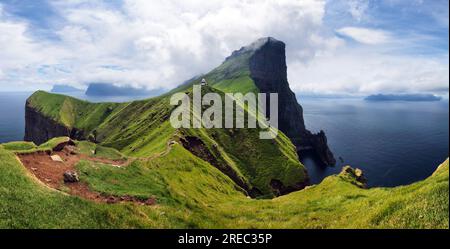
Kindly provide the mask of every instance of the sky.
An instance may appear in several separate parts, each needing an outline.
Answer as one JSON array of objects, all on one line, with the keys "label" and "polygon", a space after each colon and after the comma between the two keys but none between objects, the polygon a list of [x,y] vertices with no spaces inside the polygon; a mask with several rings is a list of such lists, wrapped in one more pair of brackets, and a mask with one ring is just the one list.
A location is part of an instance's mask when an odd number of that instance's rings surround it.
[{"label": "sky", "polygon": [[39,89],[48,90],[55,84],[66,84],[84,89],[90,82],[103,82],[155,89],[171,89],[189,78],[209,71],[217,66],[233,51],[261,37],[272,36],[286,43],[288,77],[292,90],[297,93],[318,95],[330,94],[363,96],[378,93],[430,93],[448,97],[449,87],[449,0],[387,0],[383,1],[357,0],[328,1],[324,0],[170,0],[166,1],[146,0],[0,0],[0,91],[31,91]]}]

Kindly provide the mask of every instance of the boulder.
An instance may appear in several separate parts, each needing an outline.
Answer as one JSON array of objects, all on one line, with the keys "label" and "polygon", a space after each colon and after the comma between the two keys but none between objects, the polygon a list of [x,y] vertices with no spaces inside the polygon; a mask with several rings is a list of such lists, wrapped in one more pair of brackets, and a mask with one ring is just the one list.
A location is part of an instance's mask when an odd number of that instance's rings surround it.
[{"label": "boulder", "polygon": [[79,177],[77,173],[73,171],[66,171],[66,173],[65,171],[63,175],[64,179],[64,182],[67,183],[72,183],[79,182]]},{"label": "boulder", "polygon": [[52,161],[57,162],[63,162],[63,159],[58,155],[52,155],[50,156],[52,160]]},{"label": "boulder", "polygon": [[75,142],[73,140],[69,139],[68,141],[65,141],[58,144],[53,148],[53,151],[58,152],[58,151],[62,151],[66,146],[75,146]]},{"label": "boulder", "polygon": [[367,179],[366,179],[362,170],[357,168],[355,169],[349,166],[344,166],[340,174],[340,176],[350,182],[359,187],[363,188],[367,188]]},{"label": "boulder", "polygon": [[366,179],[362,170],[357,168],[355,170],[355,176],[358,182],[360,182],[364,184],[364,186],[367,182],[367,179]]},{"label": "boulder", "polygon": [[151,197],[145,201],[145,205],[155,205],[156,203],[156,198],[155,197]]}]

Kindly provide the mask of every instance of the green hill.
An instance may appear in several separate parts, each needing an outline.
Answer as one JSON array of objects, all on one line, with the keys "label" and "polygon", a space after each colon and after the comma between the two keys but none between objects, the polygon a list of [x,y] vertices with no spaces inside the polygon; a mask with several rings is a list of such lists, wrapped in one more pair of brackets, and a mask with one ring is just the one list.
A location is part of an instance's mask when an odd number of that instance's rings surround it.
[{"label": "green hill", "polygon": [[214,167],[192,155],[179,144],[175,144],[167,154],[153,160],[143,161],[136,161],[126,168],[121,169],[84,161],[77,165],[81,180],[88,183],[91,188],[108,193],[125,193],[138,196],[156,196],[158,204],[151,206],[144,206],[131,203],[121,204],[103,204],[81,199],[47,187],[37,180],[21,165],[14,153],[0,145],[0,228],[187,228],[448,228],[449,172],[448,160],[440,166],[432,176],[425,180],[411,185],[393,188],[383,188],[363,189],[354,184],[356,180],[350,172],[326,178],[321,184],[280,197],[268,200],[248,199],[231,180]]},{"label": "green hill", "polygon": [[[169,122],[170,114],[174,107],[169,104],[170,96],[166,96],[140,101],[118,104],[106,103],[96,104],[83,101],[70,97],[38,91],[28,99],[28,107],[38,111],[46,118],[57,122],[71,129],[81,130],[88,138],[92,137],[102,145],[114,148],[129,156],[148,158],[165,152],[169,143],[173,141],[178,141],[194,154],[208,162],[223,172],[253,197],[272,197],[279,194],[281,190],[272,188],[270,183],[276,180],[282,183],[283,188],[301,189],[308,181],[306,171],[299,161],[295,148],[287,137],[281,134],[275,140],[259,140],[259,129],[173,129]],[[224,95],[220,90],[204,86],[201,93],[215,92]],[[109,113],[99,115],[101,118],[93,118],[99,109]],[[71,122],[65,122],[67,116],[73,117]],[[192,92],[192,87],[184,91]]]}]

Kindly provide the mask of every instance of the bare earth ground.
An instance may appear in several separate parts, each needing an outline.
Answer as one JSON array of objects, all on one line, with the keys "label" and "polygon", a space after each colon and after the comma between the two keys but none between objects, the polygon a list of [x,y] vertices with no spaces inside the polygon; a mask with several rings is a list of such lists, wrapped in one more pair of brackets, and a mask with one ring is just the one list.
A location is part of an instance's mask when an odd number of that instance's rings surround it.
[{"label": "bare earth ground", "polygon": [[[44,152],[43,151],[23,154],[17,154],[18,157],[26,169],[27,169],[42,182],[49,187],[55,189],[64,191],[79,197],[97,202],[101,202],[111,204],[123,202],[131,202],[143,205],[152,205],[156,204],[156,200],[153,197],[146,200],[141,200],[131,196],[117,196],[107,195],[90,190],[89,186],[85,183],[81,182],[69,183],[65,183],[63,175],[65,171],[72,171],[76,172],[75,165],[81,160],[87,160],[111,165],[111,167],[125,167],[129,162],[125,160],[112,160],[103,158],[93,157],[77,153],[75,146],[67,145],[60,151]],[[62,162],[52,160],[51,156],[55,155],[58,155],[62,160]]]}]

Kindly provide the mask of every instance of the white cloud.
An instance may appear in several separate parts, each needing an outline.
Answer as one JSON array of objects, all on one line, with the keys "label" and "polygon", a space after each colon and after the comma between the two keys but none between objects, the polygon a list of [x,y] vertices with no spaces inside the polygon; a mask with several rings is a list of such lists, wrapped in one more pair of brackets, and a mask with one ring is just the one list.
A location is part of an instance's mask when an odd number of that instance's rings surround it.
[{"label": "white cloud", "polygon": [[[221,1],[217,0],[203,1],[198,0],[170,1],[124,0],[121,10],[98,1],[71,0],[50,2],[56,12],[65,19],[54,31],[55,40],[45,40],[32,36],[30,25],[25,21],[12,20],[3,15],[0,3],[0,90],[24,90],[47,89],[54,83],[70,84],[79,87],[91,82],[108,82],[138,86],[145,86],[151,89],[162,87],[169,89],[197,74],[207,72],[218,65],[234,50],[264,36],[273,36],[287,43],[287,56],[290,82],[295,91],[304,91],[321,93],[334,92],[360,94],[385,90],[394,91],[430,91],[438,89],[448,89],[448,59],[419,58],[412,56],[388,55],[380,48],[405,45],[387,31],[349,26],[333,31],[324,26],[325,2],[320,0],[273,0]],[[367,4],[363,1],[349,1],[351,14],[355,19],[362,20],[367,10]],[[345,40],[338,37],[334,33],[351,38],[360,43],[361,49],[352,48]]]},{"label": "white cloud", "polygon": [[448,66],[448,55],[444,58],[435,59],[427,58],[421,58],[410,56],[399,56],[384,54],[380,54],[369,50],[355,50],[346,49],[324,56],[318,56],[313,62],[306,64],[298,62],[292,63],[288,69],[290,77],[291,87],[297,92],[320,94],[343,94],[362,95],[387,92],[394,93],[414,93],[418,92],[435,93],[441,95],[448,94],[448,85],[449,79]]},{"label": "white cloud", "polygon": [[[206,72],[219,64],[234,50],[263,36],[274,36],[291,44],[291,54],[302,60],[309,60],[319,51],[335,44],[333,36],[329,39],[321,35],[320,28],[324,11],[324,2],[311,0],[300,1],[292,0],[269,0],[264,2],[253,0],[243,2],[238,0],[222,1],[214,0],[205,2],[197,0],[179,1],[158,1],[126,0],[123,4],[123,9],[119,11],[98,2],[82,1],[52,1],[55,10],[66,19],[66,24],[55,32],[59,41],[43,41],[33,40],[27,32],[27,24],[15,22],[7,31],[16,33],[7,36],[7,41],[2,44],[13,58],[22,63],[15,67],[9,63],[13,70],[23,77],[19,80],[30,79],[30,84],[45,83],[36,87],[47,87],[55,82],[79,85],[95,81],[105,81],[120,84],[129,84],[156,88],[160,87],[171,88],[194,75]],[[47,51],[52,58],[48,58],[38,51]],[[11,36],[20,41],[10,45]],[[39,68],[46,64],[45,75]],[[39,64],[30,58],[39,58]],[[0,29],[4,33],[5,29],[4,24]]]},{"label": "white cloud", "polygon": [[8,88],[8,90],[19,90],[26,84],[22,79],[27,76],[32,68],[37,66],[45,60],[46,55],[44,49],[28,37],[26,33],[29,27],[26,23],[7,20],[3,14],[0,17],[0,76],[0,86],[2,90]]},{"label": "white cloud", "polygon": [[345,27],[337,30],[337,33],[351,38],[358,42],[365,44],[373,45],[386,43],[390,41],[391,41],[391,36],[388,32],[381,30],[365,28],[357,27]]}]

